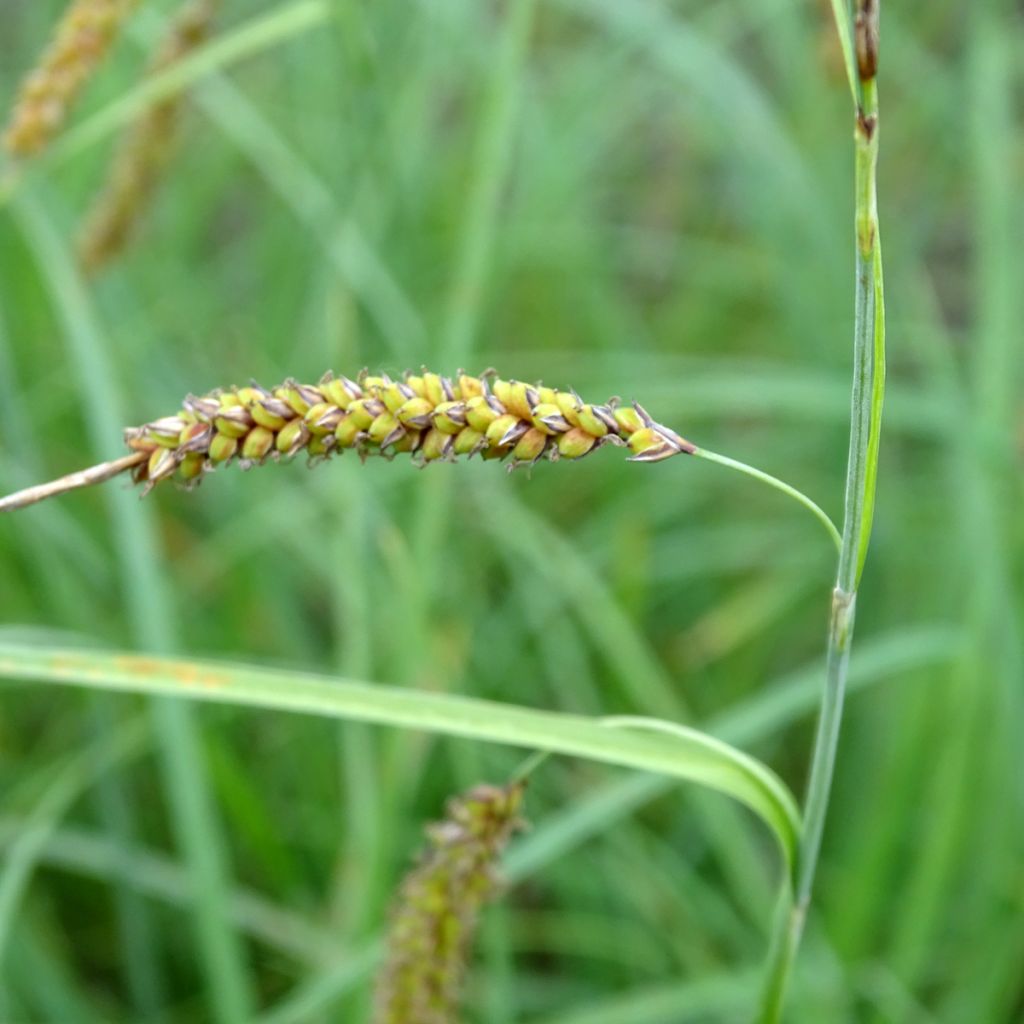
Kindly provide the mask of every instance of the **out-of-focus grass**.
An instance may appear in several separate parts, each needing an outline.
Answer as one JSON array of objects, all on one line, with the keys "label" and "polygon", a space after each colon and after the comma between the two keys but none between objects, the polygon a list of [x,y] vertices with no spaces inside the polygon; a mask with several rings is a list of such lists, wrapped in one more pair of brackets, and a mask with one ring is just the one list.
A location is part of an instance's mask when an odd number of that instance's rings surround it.
[{"label": "out-of-focus grass", "polygon": [[[24,204],[0,211],[0,489],[5,491],[121,451],[116,427],[173,409],[183,394],[229,383],[375,366],[396,371],[472,347],[475,367],[641,400],[681,432],[791,480],[836,514],[845,448],[853,257],[848,100],[825,2],[549,0],[537,4],[522,60],[509,58],[511,3],[336,3],[330,21],[201,82],[176,168],[131,256],[84,293],[65,264],[76,215],[99,180],[109,143],[85,149],[33,182]],[[505,477],[498,465],[338,464],[219,473],[192,496],[162,489],[140,506],[116,484],[0,519],[0,630],[57,630],[79,643],[187,650],[590,713],[659,713],[677,708],[769,760],[799,791],[808,743],[832,554],[802,510],[706,464],[631,467],[608,455]],[[871,682],[850,701],[814,915],[791,1008],[793,1020],[1010,1023],[1022,1007],[1024,812],[1022,783],[1022,389],[1019,239],[1023,236],[1020,9],[1005,0],[965,5],[943,0],[914,10],[888,4],[883,13],[881,212],[886,241],[891,375],[875,540],[862,594],[853,671]],[[513,770],[514,752],[230,708],[163,711],[130,764],[112,755],[63,803],[58,776],[133,717],[135,704],[8,686],[0,723],[0,834],[5,860],[3,1019],[61,1022],[144,1019],[156,1001],[171,1021],[245,1018],[250,997],[268,1022],[359,1019],[387,896],[445,794]],[[535,830],[510,857],[519,884],[488,937],[471,997],[473,1019],[623,1024],[739,1019],[754,989],[770,911],[775,861],[758,825],[723,801],[591,766],[550,763],[529,795]],[[9,97],[61,6],[52,0],[0,8],[0,97]],[[80,121],[135,85],[151,25],[141,19],[76,116]],[[453,305],[469,279],[475,305],[471,343],[453,340]],[[422,566],[423,495],[441,492],[443,516]],[[280,5],[227,3],[224,32]],[[471,227],[473,209],[497,186],[494,228]],[[507,164],[487,158],[487,141],[509,147]],[[46,835],[18,841],[40,819]]]}]

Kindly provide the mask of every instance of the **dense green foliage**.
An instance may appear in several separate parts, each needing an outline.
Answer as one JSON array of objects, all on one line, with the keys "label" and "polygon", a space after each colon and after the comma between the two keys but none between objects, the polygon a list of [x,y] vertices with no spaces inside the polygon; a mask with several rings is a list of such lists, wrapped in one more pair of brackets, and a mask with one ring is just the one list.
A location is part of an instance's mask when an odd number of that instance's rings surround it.
[{"label": "dense green foliage", "polygon": [[[146,421],[223,381],[317,377],[324,367],[481,369],[640,400],[660,423],[793,482],[838,518],[848,431],[853,241],[850,106],[828,4],[782,0],[377,0],[229,2],[220,38],[272,10],[299,27],[198,83],[183,149],[133,250],[90,285],[73,268],[75,222],[102,178],[112,145],[109,135],[24,178],[0,217],[0,493],[121,454],[120,426]],[[143,502],[119,482],[0,518],[0,638],[229,658],[589,714],[655,714],[699,724],[767,761],[800,793],[804,782],[835,552],[803,509],[744,478],[684,457],[650,468],[597,457],[513,474],[490,462],[419,469],[346,457],[309,474],[300,465],[224,471],[190,496],[165,487]],[[1021,16],[1009,0],[886,7],[883,11],[881,213],[886,245],[890,375],[874,541],[859,600],[851,694],[814,907],[792,992],[793,1021],[1010,1024],[1022,1011],[1024,800],[1018,738],[1024,730],[1021,281]],[[0,729],[0,1020],[77,1022],[121,1020],[312,1022],[365,1020],[384,912],[422,831],[452,792],[506,779],[523,757],[516,750],[272,712],[178,704],[5,684]],[[470,995],[471,1020],[494,1024],[656,1024],[743,1020],[754,1001],[781,866],[770,836],[753,816],[720,796],[591,764],[551,759],[533,778],[527,802],[534,830],[511,846],[507,870],[520,883],[487,921]],[[77,123],[134,88],[171,0],[151,0],[76,113]],[[0,108],[46,39],[60,2],[0,6]]]}]

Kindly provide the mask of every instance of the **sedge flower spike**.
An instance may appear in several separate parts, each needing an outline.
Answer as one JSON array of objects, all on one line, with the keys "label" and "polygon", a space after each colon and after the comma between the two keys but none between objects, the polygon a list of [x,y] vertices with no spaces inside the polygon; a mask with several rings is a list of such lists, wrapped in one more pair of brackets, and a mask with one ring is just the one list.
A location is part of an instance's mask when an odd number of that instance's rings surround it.
[{"label": "sedge flower spike", "polygon": [[70,109],[107,54],[126,19],[136,5],[137,0],[72,0],[56,29],[51,42],[36,66],[23,81],[3,140],[6,148],[13,156],[28,157],[41,151],[62,126]]},{"label": "sedge flower spike", "polygon": [[519,816],[525,784],[520,782],[504,787],[481,785],[449,802],[446,819],[427,828],[428,847],[417,866],[404,878],[393,909],[387,942],[387,956],[377,979],[373,1024],[453,1024],[458,1018],[459,1002],[472,941],[482,907],[500,892],[497,861],[509,838],[524,825]]},{"label": "sedge flower spike", "polygon": [[203,397],[188,396],[179,412],[126,431],[126,445],[139,456],[132,477],[149,489],[167,478],[193,484],[215,467],[237,460],[244,468],[304,452],[315,460],[351,449],[363,456],[408,453],[420,464],[478,454],[485,459],[510,458],[512,468],[547,459],[578,459],[607,444],[628,446],[635,462],[656,462],[697,448],[654,420],[639,405],[587,404],[575,393],[483,375],[476,377],[461,373],[453,380],[427,371],[395,381],[386,375],[361,374],[358,380],[328,374],[315,386],[289,380],[270,391],[257,385],[215,392]]},{"label": "sedge flower spike", "polygon": [[[184,104],[184,95],[176,93],[149,108],[124,133],[107,179],[88,212],[77,245],[80,262],[87,272],[94,273],[111,261],[124,249],[142,216],[176,147],[178,130]],[[209,37],[220,0],[186,0],[157,50],[148,70],[150,76],[166,70],[186,57]]]}]

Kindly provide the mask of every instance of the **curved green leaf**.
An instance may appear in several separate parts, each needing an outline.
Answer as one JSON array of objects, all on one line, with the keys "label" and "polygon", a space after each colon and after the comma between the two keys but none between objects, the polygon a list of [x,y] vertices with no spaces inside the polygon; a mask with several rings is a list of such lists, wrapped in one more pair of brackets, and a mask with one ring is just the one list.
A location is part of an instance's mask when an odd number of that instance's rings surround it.
[{"label": "curved green leaf", "polygon": [[655,720],[600,720],[459,696],[425,692],[296,672],[127,654],[0,644],[0,678],[23,679],[133,693],[160,694],[398,726],[574,756],[694,781],[738,799],[762,817],[777,836],[788,867],[792,868],[800,826],[797,804],[782,781],[758,761],[719,740],[689,728]]}]

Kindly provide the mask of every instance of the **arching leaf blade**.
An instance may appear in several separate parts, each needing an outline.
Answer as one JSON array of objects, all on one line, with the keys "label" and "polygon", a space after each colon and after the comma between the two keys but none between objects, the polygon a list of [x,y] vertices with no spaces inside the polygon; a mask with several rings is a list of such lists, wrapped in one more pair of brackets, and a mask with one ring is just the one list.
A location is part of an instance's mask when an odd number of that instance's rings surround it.
[{"label": "arching leaf blade", "polygon": [[2,643],[0,647],[0,677],[133,693],[157,694],[267,709],[298,712],[419,730],[578,757],[696,782],[735,798],[757,813],[776,835],[788,867],[792,868],[800,825],[796,803],[786,787],[770,769],[743,752],[697,730],[665,723],[669,731],[615,727],[596,719],[448,694],[434,693],[291,671],[102,651],[67,650]]}]

